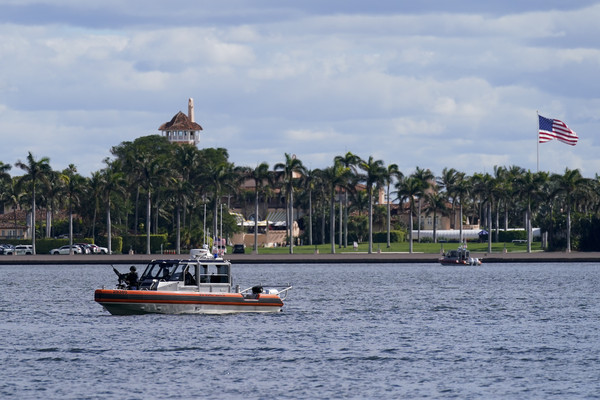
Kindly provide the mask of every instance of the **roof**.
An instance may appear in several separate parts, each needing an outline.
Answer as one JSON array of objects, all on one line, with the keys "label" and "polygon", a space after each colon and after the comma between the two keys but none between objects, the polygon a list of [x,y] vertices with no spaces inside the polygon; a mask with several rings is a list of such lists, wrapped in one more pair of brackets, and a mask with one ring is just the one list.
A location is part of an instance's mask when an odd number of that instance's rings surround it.
[{"label": "roof", "polygon": [[170,121],[161,125],[157,130],[164,131],[198,131],[203,129],[200,125],[196,123],[191,121],[187,115],[179,111]]}]

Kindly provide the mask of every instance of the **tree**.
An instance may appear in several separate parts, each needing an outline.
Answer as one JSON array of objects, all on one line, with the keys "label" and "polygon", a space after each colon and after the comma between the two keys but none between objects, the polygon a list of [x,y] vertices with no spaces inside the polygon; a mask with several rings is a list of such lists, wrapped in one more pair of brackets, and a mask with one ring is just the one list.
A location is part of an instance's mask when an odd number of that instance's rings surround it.
[{"label": "tree", "polygon": [[163,157],[156,158],[151,154],[147,153],[140,156],[139,169],[141,173],[141,184],[145,191],[147,199],[146,218],[146,254],[151,254],[150,242],[151,224],[151,199],[152,193],[166,183],[170,173],[172,170],[167,167]]},{"label": "tree", "polygon": [[83,187],[84,179],[81,175],[77,174],[77,170],[74,164],[70,164],[68,168],[64,169],[60,175],[60,180],[64,183],[68,201],[69,219],[69,240],[71,247],[70,254],[73,254],[73,205],[79,203],[82,187]]},{"label": "tree", "polygon": [[571,252],[571,212],[573,205],[576,192],[586,192],[588,187],[589,187],[588,180],[583,177],[578,169],[572,170],[566,167],[564,174],[552,174],[551,179],[555,185],[555,189],[551,195],[553,197],[559,194],[563,194],[565,198],[564,201],[566,208],[566,218],[567,226],[566,230],[567,238],[566,252]]},{"label": "tree", "polygon": [[455,213],[455,188],[457,183],[460,178],[460,173],[453,168],[444,168],[440,177],[437,178],[437,182],[440,187],[445,190],[446,196],[451,205],[452,216],[451,221],[451,228],[455,229],[456,222]]},{"label": "tree", "polygon": [[487,230],[488,230],[488,253],[492,253],[492,248],[491,244],[492,238],[492,218],[491,214],[495,196],[498,191],[497,182],[489,173],[482,174],[478,173],[473,175],[472,179],[473,185],[473,192],[477,194],[481,197],[482,202],[486,207],[485,217]]},{"label": "tree", "polygon": [[422,191],[421,182],[413,176],[401,179],[396,183],[396,187],[400,205],[406,200],[409,202],[409,253],[413,253],[413,217],[415,209],[415,199]]},{"label": "tree", "polygon": [[201,180],[201,186],[203,186],[208,190],[212,190],[213,198],[213,229],[212,233],[214,238],[217,239],[218,225],[218,211],[221,197],[225,188],[232,187],[239,176],[234,170],[233,164],[228,161],[228,155],[226,149],[205,149],[201,152],[202,160],[198,173]]},{"label": "tree", "polygon": [[373,250],[373,199],[374,195],[373,190],[381,187],[385,183],[387,171],[382,160],[374,160],[372,156],[370,156],[367,161],[363,160],[359,163],[359,168],[365,172],[364,181],[365,181],[369,202],[369,238],[368,253],[371,254]]},{"label": "tree", "polygon": [[322,170],[321,176],[324,186],[326,187],[329,194],[330,202],[330,233],[331,253],[335,255],[335,202],[336,188],[346,182],[350,173],[351,173],[349,168],[344,166],[340,161],[334,159],[334,162],[332,166]]},{"label": "tree", "polygon": [[[263,162],[253,169],[248,169],[247,177],[254,180],[255,188],[255,196],[254,241],[254,246],[253,250],[254,254],[258,254],[258,230],[259,208],[259,195],[261,190],[265,185],[268,180],[269,176],[269,166],[267,162]],[[267,227],[268,230],[268,224]]]},{"label": "tree", "polygon": [[285,163],[278,163],[274,166],[274,170],[282,173],[289,211],[288,227],[289,231],[288,233],[290,241],[290,245],[289,250],[290,254],[293,254],[294,237],[293,236],[293,225],[294,221],[293,210],[293,195],[295,183],[298,178],[295,176],[299,174],[304,174],[305,168],[300,160],[296,156],[285,153]]},{"label": "tree", "polygon": [[438,192],[437,187],[434,187],[433,191],[429,192],[425,195],[426,207],[427,211],[433,212],[433,239],[434,243],[437,243],[437,216],[438,212],[445,214],[447,210],[446,199],[444,195]]},{"label": "tree", "polygon": [[113,195],[124,194],[126,181],[122,171],[120,162],[116,160],[112,162],[105,158],[106,167],[100,171],[100,192],[103,200],[106,206],[106,219],[107,243],[108,253],[112,255],[112,233],[111,206]]},{"label": "tree", "polygon": [[398,180],[402,178],[403,176],[402,172],[398,168],[397,164],[391,164],[387,166],[385,177],[385,182],[387,189],[387,225],[386,223],[387,231],[387,248],[391,247],[390,239],[391,233],[391,211],[390,207],[392,202],[391,200],[390,187],[394,180],[394,179]]},{"label": "tree", "polygon": [[[351,152],[347,152],[344,156],[335,156],[334,161],[340,162],[342,166],[349,169],[350,172],[347,177],[347,182],[343,185],[339,186],[344,189],[344,203],[343,234],[344,238],[343,243],[345,249],[348,244],[348,192],[355,192],[354,188],[357,178],[357,167],[361,160],[359,157]],[[342,233],[342,229],[340,229],[340,236]],[[342,240],[340,240],[340,247],[342,243]]]},{"label": "tree", "polygon": [[411,175],[415,178],[419,184],[420,188],[418,195],[418,216],[417,239],[420,243],[421,216],[421,212],[422,200],[426,192],[429,188],[431,184],[431,181],[435,178],[431,170],[427,169],[423,169],[417,166],[415,172]]},{"label": "tree", "polygon": [[15,234],[18,228],[17,217],[16,211],[20,206],[25,193],[19,183],[17,178],[13,178],[15,179],[10,179],[8,183],[4,184],[4,188],[0,199],[2,202],[6,202],[10,205],[13,210],[13,215]]},{"label": "tree", "polygon": [[542,185],[547,179],[547,174],[539,173],[534,173],[528,170],[518,178],[517,185],[517,191],[521,198],[525,199],[527,205],[526,212],[527,249],[528,254],[531,252],[532,233],[532,203],[537,200],[542,192]]},{"label": "tree", "polygon": [[35,244],[36,238],[36,187],[39,182],[43,182],[48,174],[52,171],[49,164],[50,160],[48,157],[43,157],[38,160],[35,159],[31,152],[29,152],[27,157],[26,162],[18,161],[15,166],[25,171],[25,175],[22,176],[20,182],[25,183],[29,183],[31,196],[32,220],[31,230],[32,236],[32,253],[36,255],[36,248]]}]

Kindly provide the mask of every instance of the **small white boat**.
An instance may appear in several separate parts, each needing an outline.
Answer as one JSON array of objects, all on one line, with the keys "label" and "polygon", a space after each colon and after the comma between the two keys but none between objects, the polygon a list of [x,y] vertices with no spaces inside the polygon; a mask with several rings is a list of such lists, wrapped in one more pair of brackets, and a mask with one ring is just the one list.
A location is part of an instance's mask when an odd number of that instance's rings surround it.
[{"label": "small white boat", "polygon": [[457,250],[451,250],[443,254],[439,261],[442,265],[481,265],[482,262],[481,259],[469,256],[471,255],[465,244],[461,246],[459,246]]},{"label": "small white boat", "polygon": [[255,286],[241,290],[239,286],[232,287],[231,265],[229,261],[214,257],[201,251],[193,251],[191,260],[154,260],[149,263],[140,277],[137,289],[123,283],[124,274],[119,274],[119,283],[115,289],[96,289],[95,294],[95,301],[102,305],[109,313],[116,315],[124,315],[154,313],[171,314],[214,314],[248,312],[278,312],[282,310],[284,300],[292,286],[288,285],[279,285],[267,287]]}]

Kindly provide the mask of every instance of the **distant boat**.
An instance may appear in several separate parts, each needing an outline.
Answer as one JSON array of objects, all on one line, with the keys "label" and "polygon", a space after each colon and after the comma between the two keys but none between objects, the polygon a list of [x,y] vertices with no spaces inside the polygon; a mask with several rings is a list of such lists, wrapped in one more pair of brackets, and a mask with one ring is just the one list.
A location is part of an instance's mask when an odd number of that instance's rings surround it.
[{"label": "distant boat", "polygon": [[457,250],[451,250],[445,253],[438,261],[443,265],[481,265],[482,261],[478,258],[471,257],[469,251],[465,245],[460,245]]},{"label": "distant boat", "polygon": [[278,312],[282,310],[284,300],[292,286],[288,285],[272,286],[268,288],[261,286],[255,286],[242,290],[238,286],[232,291],[231,266],[230,262],[196,250],[196,256],[188,260],[153,260],[146,267],[136,287],[128,286],[124,283],[125,275],[114,269],[120,279],[116,289],[96,289],[95,294],[95,301],[102,305],[109,313],[116,315],[125,315],[155,313],[168,314],[215,314],[249,312]]}]

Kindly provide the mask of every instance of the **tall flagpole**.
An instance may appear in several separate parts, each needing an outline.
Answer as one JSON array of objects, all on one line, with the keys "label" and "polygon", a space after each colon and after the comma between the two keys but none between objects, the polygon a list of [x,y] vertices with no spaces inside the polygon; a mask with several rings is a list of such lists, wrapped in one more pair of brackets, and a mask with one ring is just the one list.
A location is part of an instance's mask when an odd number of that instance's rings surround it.
[{"label": "tall flagpole", "polygon": [[536,110],[536,113],[538,117],[538,127],[536,135],[537,151],[537,172],[539,172],[539,110]]}]

